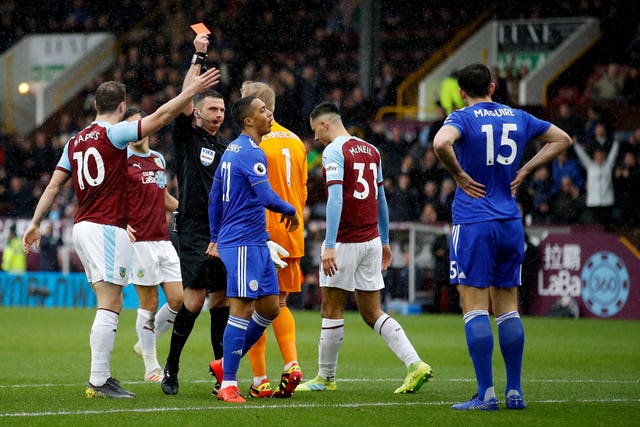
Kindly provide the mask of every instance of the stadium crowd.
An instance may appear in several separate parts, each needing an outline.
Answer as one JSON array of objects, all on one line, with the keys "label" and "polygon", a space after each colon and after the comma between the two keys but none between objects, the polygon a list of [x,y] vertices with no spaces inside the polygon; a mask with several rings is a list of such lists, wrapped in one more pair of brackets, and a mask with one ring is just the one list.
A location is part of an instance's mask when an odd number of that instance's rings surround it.
[{"label": "stadium crowd", "polygon": [[[373,120],[378,107],[395,103],[397,85],[433,52],[455,35],[457,29],[474,19],[458,0],[448,1],[446,6],[423,8],[420,14],[400,1],[381,2],[381,44],[380,65],[368,97],[358,81],[359,2],[355,0],[251,2],[244,0],[144,1],[123,1],[98,6],[87,0],[37,2],[9,0],[0,5],[0,53],[24,36],[31,33],[109,31],[117,33],[120,50],[114,67],[90,83],[76,102],[83,106],[80,117],[64,109],[50,123],[27,137],[0,135],[0,216],[29,218],[69,137],[92,121],[93,89],[102,81],[117,79],[127,84],[128,104],[150,113],[180,90],[183,76],[191,58],[193,33],[188,24],[204,21],[212,30],[208,64],[222,70],[222,83],[218,88],[230,106],[238,97],[241,82],[248,79],[270,83],[275,88],[277,121],[298,133],[307,146],[309,168],[309,204],[311,219],[324,217],[320,170],[322,146],[314,141],[307,121],[312,107],[324,100],[338,104],[349,130],[376,145],[381,151],[391,220],[438,224],[448,221],[455,185],[433,153],[432,139],[442,120],[431,123],[399,123]],[[548,168],[541,168],[523,188],[519,196],[528,224],[597,224],[622,227],[639,225],[640,200],[629,190],[639,185],[640,126],[614,127],[612,116],[618,108],[640,107],[639,55],[640,25],[634,34],[622,40],[621,56],[603,57],[592,66],[592,75],[567,95],[560,89],[543,115],[559,124],[599,163],[594,152],[603,153],[605,160],[617,140],[617,157],[609,160],[611,185],[603,186],[604,195],[590,195],[588,168],[572,149]],[[618,2],[568,1],[553,10],[556,14],[600,16],[606,41],[615,22],[619,28],[626,11]],[[515,106],[514,87],[527,69],[495,69],[495,76],[503,101]],[[60,195],[49,214],[49,219],[71,218],[75,210],[73,190],[69,185]],[[518,10],[500,9],[497,18],[551,15],[539,2],[523,3]],[[170,170],[173,166],[169,128],[162,130],[151,143],[152,148],[165,154]],[[227,117],[222,133],[231,139],[239,132]],[[593,211],[604,207],[613,213],[604,219]],[[408,39],[417,40],[415,49],[407,49]],[[170,189],[175,193],[175,178]]]}]

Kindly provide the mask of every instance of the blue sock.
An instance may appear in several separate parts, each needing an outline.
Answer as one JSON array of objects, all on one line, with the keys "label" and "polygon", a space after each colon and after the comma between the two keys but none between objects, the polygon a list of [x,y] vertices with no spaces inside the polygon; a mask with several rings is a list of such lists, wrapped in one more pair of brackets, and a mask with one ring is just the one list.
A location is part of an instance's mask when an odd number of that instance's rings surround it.
[{"label": "blue sock", "polygon": [[495,396],[493,389],[492,360],[493,346],[493,335],[489,318],[489,313],[485,310],[476,310],[466,313],[464,317],[465,325],[465,331],[468,349],[473,363],[478,385],[478,396],[482,401]]},{"label": "blue sock", "polygon": [[507,382],[506,383],[505,394],[510,390],[517,390],[522,396],[521,383],[521,374],[524,344],[524,329],[517,310],[504,314],[496,318],[496,322],[498,326],[499,340],[500,346],[506,369]]},{"label": "blue sock", "polygon": [[271,325],[272,321],[265,318],[254,312],[248,324],[246,334],[245,340],[243,348],[243,354],[246,354],[249,350],[262,335],[266,328]]},{"label": "blue sock", "polygon": [[225,330],[223,338],[223,380],[228,381],[236,381],[237,373],[241,357],[244,354],[242,350],[245,342],[245,336],[247,332],[248,321],[244,319],[230,315]]}]

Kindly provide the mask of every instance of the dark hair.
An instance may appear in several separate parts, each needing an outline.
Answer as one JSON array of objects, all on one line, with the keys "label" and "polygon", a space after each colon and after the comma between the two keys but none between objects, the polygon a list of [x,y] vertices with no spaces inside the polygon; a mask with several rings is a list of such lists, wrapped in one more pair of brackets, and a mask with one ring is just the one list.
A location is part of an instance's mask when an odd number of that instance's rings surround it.
[{"label": "dark hair", "polygon": [[458,78],[459,87],[464,90],[470,98],[480,98],[489,95],[489,91],[491,80],[491,74],[489,69],[485,65],[478,63],[474,63],[466,66],[459,71]]},{"label": "dark hair", "polygon": [[338,108],[334,103],[328,102],[323,102],[318,105],[314,108],[310,114],[310,119],[313,120],[322,115],[327,114],[335,114],[340,116],[340,112]]},{"label": "dark hair", "polygon": [[259,98],[253,96],[249,96],[238,99],[233,105],[232,108],[232,116],[235,123],[242,127],[244,123],[244,119],[250,116],[252,112],[251,104],[254,100]]},{"label": "dark hair", "polygon": [[121,102],[125,102],[126,98],[126,89],[124,83],[113,81],[108,81],[99,85],[96,91],[95,101],[97,113],[99,114],[115,112]]},{"label": "dark hair", "polygon": [[218,92],[216,90],[210,89],[202,93],[195,96],[193,101],[194,105],[199,105],[204,99],[209,97],[222,99],[224,100],[223,96]]},{"label": "dark hair", "polygon": [[137,114],[138,114],[143,118],[147,116],[147,113],[146,113],[138,108],[134,107],[130,108],[128,108],[125,112],[123,120],[124,119],[125,120]]}]

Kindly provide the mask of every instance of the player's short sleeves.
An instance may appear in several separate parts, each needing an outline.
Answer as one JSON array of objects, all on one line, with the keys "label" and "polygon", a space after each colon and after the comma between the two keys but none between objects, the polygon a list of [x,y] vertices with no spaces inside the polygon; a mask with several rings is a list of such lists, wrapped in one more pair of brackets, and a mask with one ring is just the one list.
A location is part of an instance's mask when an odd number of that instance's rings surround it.
[{"label": "player's short sleeves", "polygon": [[322,156],[323,169],[325,170],[326,182],[327,187],[332,184],[340,184],[343,182],[344,172],[344,157],[341,150],[342,145],[336,144],[330,144],[324,149]]},{"label": "player's short sleeves", "polygon": [[111,126],[105,126],[107,129],[107,134],[109,139],[115,147],[122,149],[126,148],[129,142],[137,141],[141,139],[141,120],[130,122],[123,121]]}]

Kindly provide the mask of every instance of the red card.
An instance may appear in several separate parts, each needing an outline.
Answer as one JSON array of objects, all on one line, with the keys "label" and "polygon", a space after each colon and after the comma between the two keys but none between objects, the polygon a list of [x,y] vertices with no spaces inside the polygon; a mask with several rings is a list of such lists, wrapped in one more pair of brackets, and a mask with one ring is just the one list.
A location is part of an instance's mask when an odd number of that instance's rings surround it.
[{"label": "red card", "polygon": [[196,34],[201,34],[203,33],[209,35],[207,34],[211,34],[211,31],[201,22],[202,23],[198,23],[191,25],[191,27]]}]

